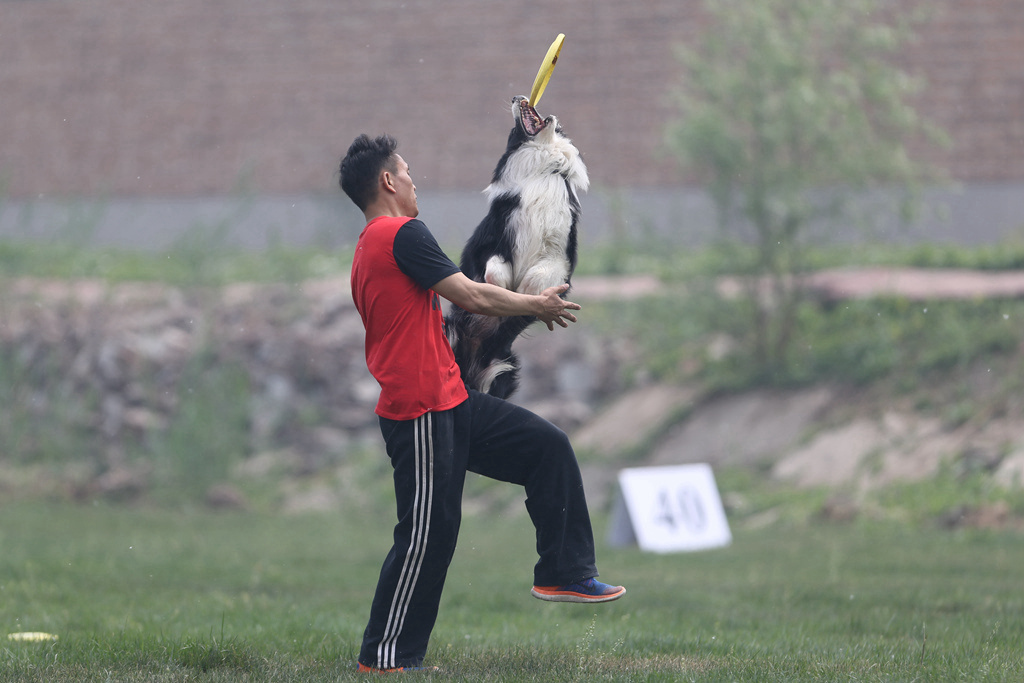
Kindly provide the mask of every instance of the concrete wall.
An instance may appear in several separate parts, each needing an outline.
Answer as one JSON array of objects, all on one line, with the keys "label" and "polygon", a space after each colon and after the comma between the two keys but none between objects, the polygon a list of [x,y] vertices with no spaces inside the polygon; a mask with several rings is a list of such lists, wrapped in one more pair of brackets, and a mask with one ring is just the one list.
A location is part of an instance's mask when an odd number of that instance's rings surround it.
[{"label": "concrete wall", "polygon": [[[133,249],[164,250],[198,237],[213,243],[257,250],[276,244],[343,250],[353,246],[363,226],[363,217],[343,195],[320,195],[190,198],[133,198],[114,200],[16,200],[0,205],[0,238],[46,240]],[[828,229],[829,241],[841,243],[872,241],[900,244],[923,242],[975,245],[1024,240],[1024,184],[994,183],[927,191],[920,219],[906,226],[887,213],[871,231],[854,227],[847,230]],[[614,239],[683,246],[705,244],[716,235],[715,213],[707,197],[696,188],[682,187],[675,189],[623,190],[612,193],[595,191],[582,199],[581,243],[587,247]],[[486,202],[480,193],[451,191],[420,195],[421,216],[456,262],[463,243],[486,212]]]}]

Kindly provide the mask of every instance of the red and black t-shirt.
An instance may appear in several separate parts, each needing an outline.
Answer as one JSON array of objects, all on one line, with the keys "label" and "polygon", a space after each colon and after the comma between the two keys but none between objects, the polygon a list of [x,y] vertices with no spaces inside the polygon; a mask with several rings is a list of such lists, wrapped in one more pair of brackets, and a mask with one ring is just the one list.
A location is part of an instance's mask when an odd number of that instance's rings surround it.
[{"label": "red and black t-shirt", "polygon": [[431,411],[447,410],[463,402],[468,396],[445,331],[440,297],[430,289],[438,282],[460,270],[445,254],[424,224],[415,218],[377,217],[368,223],[358,240],[351,273],[352,296],[366,330],[365,348],[367,365],[382,389],[375,413],[383,417],[396,420],[409,420]]}]

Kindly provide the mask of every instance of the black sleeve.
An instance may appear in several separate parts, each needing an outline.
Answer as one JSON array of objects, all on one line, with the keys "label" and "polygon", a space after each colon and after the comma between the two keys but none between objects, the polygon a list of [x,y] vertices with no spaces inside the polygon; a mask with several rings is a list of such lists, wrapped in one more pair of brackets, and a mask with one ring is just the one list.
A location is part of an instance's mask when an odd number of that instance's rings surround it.
[{"label": "black sleeve", "polygon": [[422,221],[412,218],[398,230],[394,238],[393,252],[396,263],[402,271],[424,289],[430,289],[439,281],[460,271],[459,267],[443,252],[430,231]]}]

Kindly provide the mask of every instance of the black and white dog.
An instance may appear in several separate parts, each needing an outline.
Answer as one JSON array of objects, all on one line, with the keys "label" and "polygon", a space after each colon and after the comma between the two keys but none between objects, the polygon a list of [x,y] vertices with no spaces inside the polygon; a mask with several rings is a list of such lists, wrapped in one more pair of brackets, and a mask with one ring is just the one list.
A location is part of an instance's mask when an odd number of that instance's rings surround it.
[{"label": "black and white dog", "polygon": [[[485,191],[489,200],[489,211],[465,245],[459,265],[466,277],[523,293],[538,294],[547,288],[569,282],[577,262],[577,228],[580,215],[579,193],[587,191],[590,180],[578,150],[564,134],[555,116],[541,118],[525,97],[517,96],[512,101],[513,126],[505,150]],[[518,387],[519,362],[512,350],[513,341],[537,318],[529,316],[497,318],[473,314],[453,305],[446,320],[448,335],[465,382],[471,388],[503,398],[509,397]]]}]

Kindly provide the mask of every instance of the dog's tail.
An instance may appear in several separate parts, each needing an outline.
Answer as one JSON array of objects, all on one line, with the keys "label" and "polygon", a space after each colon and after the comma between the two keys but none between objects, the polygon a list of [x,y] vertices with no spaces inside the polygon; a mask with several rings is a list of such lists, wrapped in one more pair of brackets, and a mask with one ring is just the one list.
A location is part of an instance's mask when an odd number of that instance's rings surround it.
[{"label": "dog's tail", "polygon": [[519,373],[521,368],[517,355],[510,350],[503,360],[495,360],[480,373],[477,381],[479,385],[478,390],[503,399],[509,398],[517,389],[519,385]]},{"label": "dog's tail", "polygon": [[505,399],[512,395],[519,386],[519,373],[521,368],[518,358],[512,351],[512,343],[536,318],[532,316],[519,316],[496,318],[472,314],[454,304],[445,320],[447,333],[465,384],[475,390]]}]

